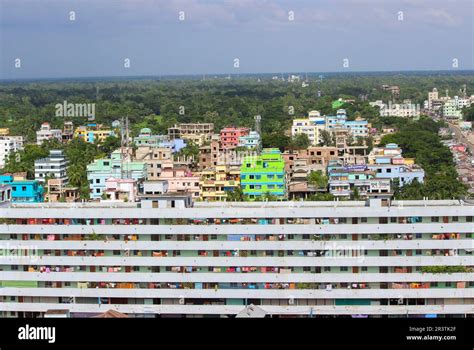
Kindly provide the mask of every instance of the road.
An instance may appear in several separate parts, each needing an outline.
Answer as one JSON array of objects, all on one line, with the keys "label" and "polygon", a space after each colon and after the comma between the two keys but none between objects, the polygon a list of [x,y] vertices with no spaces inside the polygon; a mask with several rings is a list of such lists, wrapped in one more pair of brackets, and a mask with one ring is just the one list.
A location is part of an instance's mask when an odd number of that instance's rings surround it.
[{"label": "road", "polygon": [[473,153],[474,155],[474,136],[471,132],[469,136],[467,134],[462,132],[460,128],[458,126],[448,122],[449,128],[453,133],[454,131],[455,135],[456,141],[465,144],[469,149],[472,155]]}]

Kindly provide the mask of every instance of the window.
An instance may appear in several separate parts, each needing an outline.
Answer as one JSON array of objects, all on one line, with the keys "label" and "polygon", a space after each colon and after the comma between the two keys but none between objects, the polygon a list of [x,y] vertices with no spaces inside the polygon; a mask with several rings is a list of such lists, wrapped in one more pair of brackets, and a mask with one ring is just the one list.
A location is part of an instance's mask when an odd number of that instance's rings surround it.
[{"label": "window", "polygon": [[395,217],[391,217],[390,220],[391,223],[396,223],[397,222],[397,218]]},{"label": "window", "polygon": [[368,270],[367,266],[363,266],[361,267],[361,271],[367,272],[366,271]]},{"label": "window", "polygon": [[458,222],[458,216],[453,216],[452,218],[452,222]]},{"label": "window", "polygon": [[387,224],[388,222],[388,221],[387,217],[380,217],[379,220],[379,224]]},{"label": "window", "polygon": [[432,216],[431,218],[431,222],[439,222],[439,217],[436,217]]},{"label": "window", "polygon": [[360,217],[361,223],[367,223],[367,218],[366,217],[362,217],[361,219]]},{"label": "window", "polygon": [[341,266],[340,269],[341,272],[344,272],[348,271],[348,267],[346,266]]},{"label": "window", "polygon": [[331,267],[327,266],[324,267],[324,272],[330,272],[331,271]]},{"label": "window", "polygon": [[466,216],[466,222],[473,222],[473,216]]},{"label": "window", "polygon": [[417,249],[415,252],[415,255],[422,255],[422,250]]}]

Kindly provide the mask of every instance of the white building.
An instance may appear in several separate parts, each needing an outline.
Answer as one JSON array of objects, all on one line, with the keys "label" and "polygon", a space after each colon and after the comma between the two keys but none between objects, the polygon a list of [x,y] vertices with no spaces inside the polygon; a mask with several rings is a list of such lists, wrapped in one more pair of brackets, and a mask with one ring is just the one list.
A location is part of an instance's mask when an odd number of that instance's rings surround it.
[{"label": "white building", "polygon": [[35,161],[35,179],[42,183],[46,182],[45,181],[46,177],[54,178],[63,180],[64,184],[68,182],[67,172],[67,168],[69,164],[68,160],[65,157],[62,150],[51,150],[49,157],[39,159]]},{"label": "white building", "polygon": [[[68,310],[71,317],[97,314],[111,309],[134,316],[169,315],[237,315],[250,304],[257,305],[265,314],[273,316],[349,315],[418,317],[435,314],[439,317],[462,317],[474,315],[473,230],[474,205],[468,202],[453,201],[406,201],[274,202],[195,203],[192,207],[183,206],[181,202],[162,206],[150,194],[150,200],[139,203],[55,203],[0,205],[0,217],[16,223],[0,224],[0,237],[16,254],[0,255],[0,317],[39,317],[49,310]],[[34,246],[34,254],[25,253]]]},{"label": "white building", "polygon": [[11,153],[19,151],[23,149],[23,136],[0,136],[0,170],[5,166],[7,160]]},{"label": "white building", "polygon": [[37,144],[40,145],[46,140],[52,139],[54,138],[61,142],[62,140],[62,130],[58,129],[51,129],[51,127],[49,123],[45,122],[41,126],[40,130],[36,132],[37,140]]},{"label": "white building", "polygon": [[462,110],[459,108],[455,99],[451,99],[444,103],[443,107],[442,108],[443,117],[450,119],[461,119],[462,117]]},{"label": "white building", "polygon": [[298,118],[293,120],[292,130],[292,138],[300,134],[305,134],[307,135],[311,145],[318,145],[321,140],[320,132],[325,129],[325,117],[321,117],[319,111],[310,111],[308,118]]}]

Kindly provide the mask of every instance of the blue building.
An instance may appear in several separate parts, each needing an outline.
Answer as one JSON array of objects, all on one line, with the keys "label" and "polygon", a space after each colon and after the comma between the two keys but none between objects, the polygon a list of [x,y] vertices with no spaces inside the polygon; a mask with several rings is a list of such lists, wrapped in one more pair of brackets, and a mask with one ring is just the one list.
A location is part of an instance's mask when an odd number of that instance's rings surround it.
[{"label": "blue building", "polygon": [[44,190],[37,180],[14,180],[14,176],[9,174],[0,175],[0,185],[9,185],[11,188],[11,198],[12,202],[25,202],[36,203],[44,201]]}]

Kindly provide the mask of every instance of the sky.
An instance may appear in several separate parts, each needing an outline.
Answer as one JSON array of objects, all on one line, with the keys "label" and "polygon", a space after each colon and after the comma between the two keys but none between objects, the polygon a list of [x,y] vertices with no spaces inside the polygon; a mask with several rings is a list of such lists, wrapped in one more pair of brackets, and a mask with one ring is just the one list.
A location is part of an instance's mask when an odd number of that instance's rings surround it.
[{"label": "sky", "polygon": [[292,72],[385,71],[413,70],[459,70],[474,69],[474,0],[211,0],[0,0],[0,79],[164,75],[267,73]]}]

